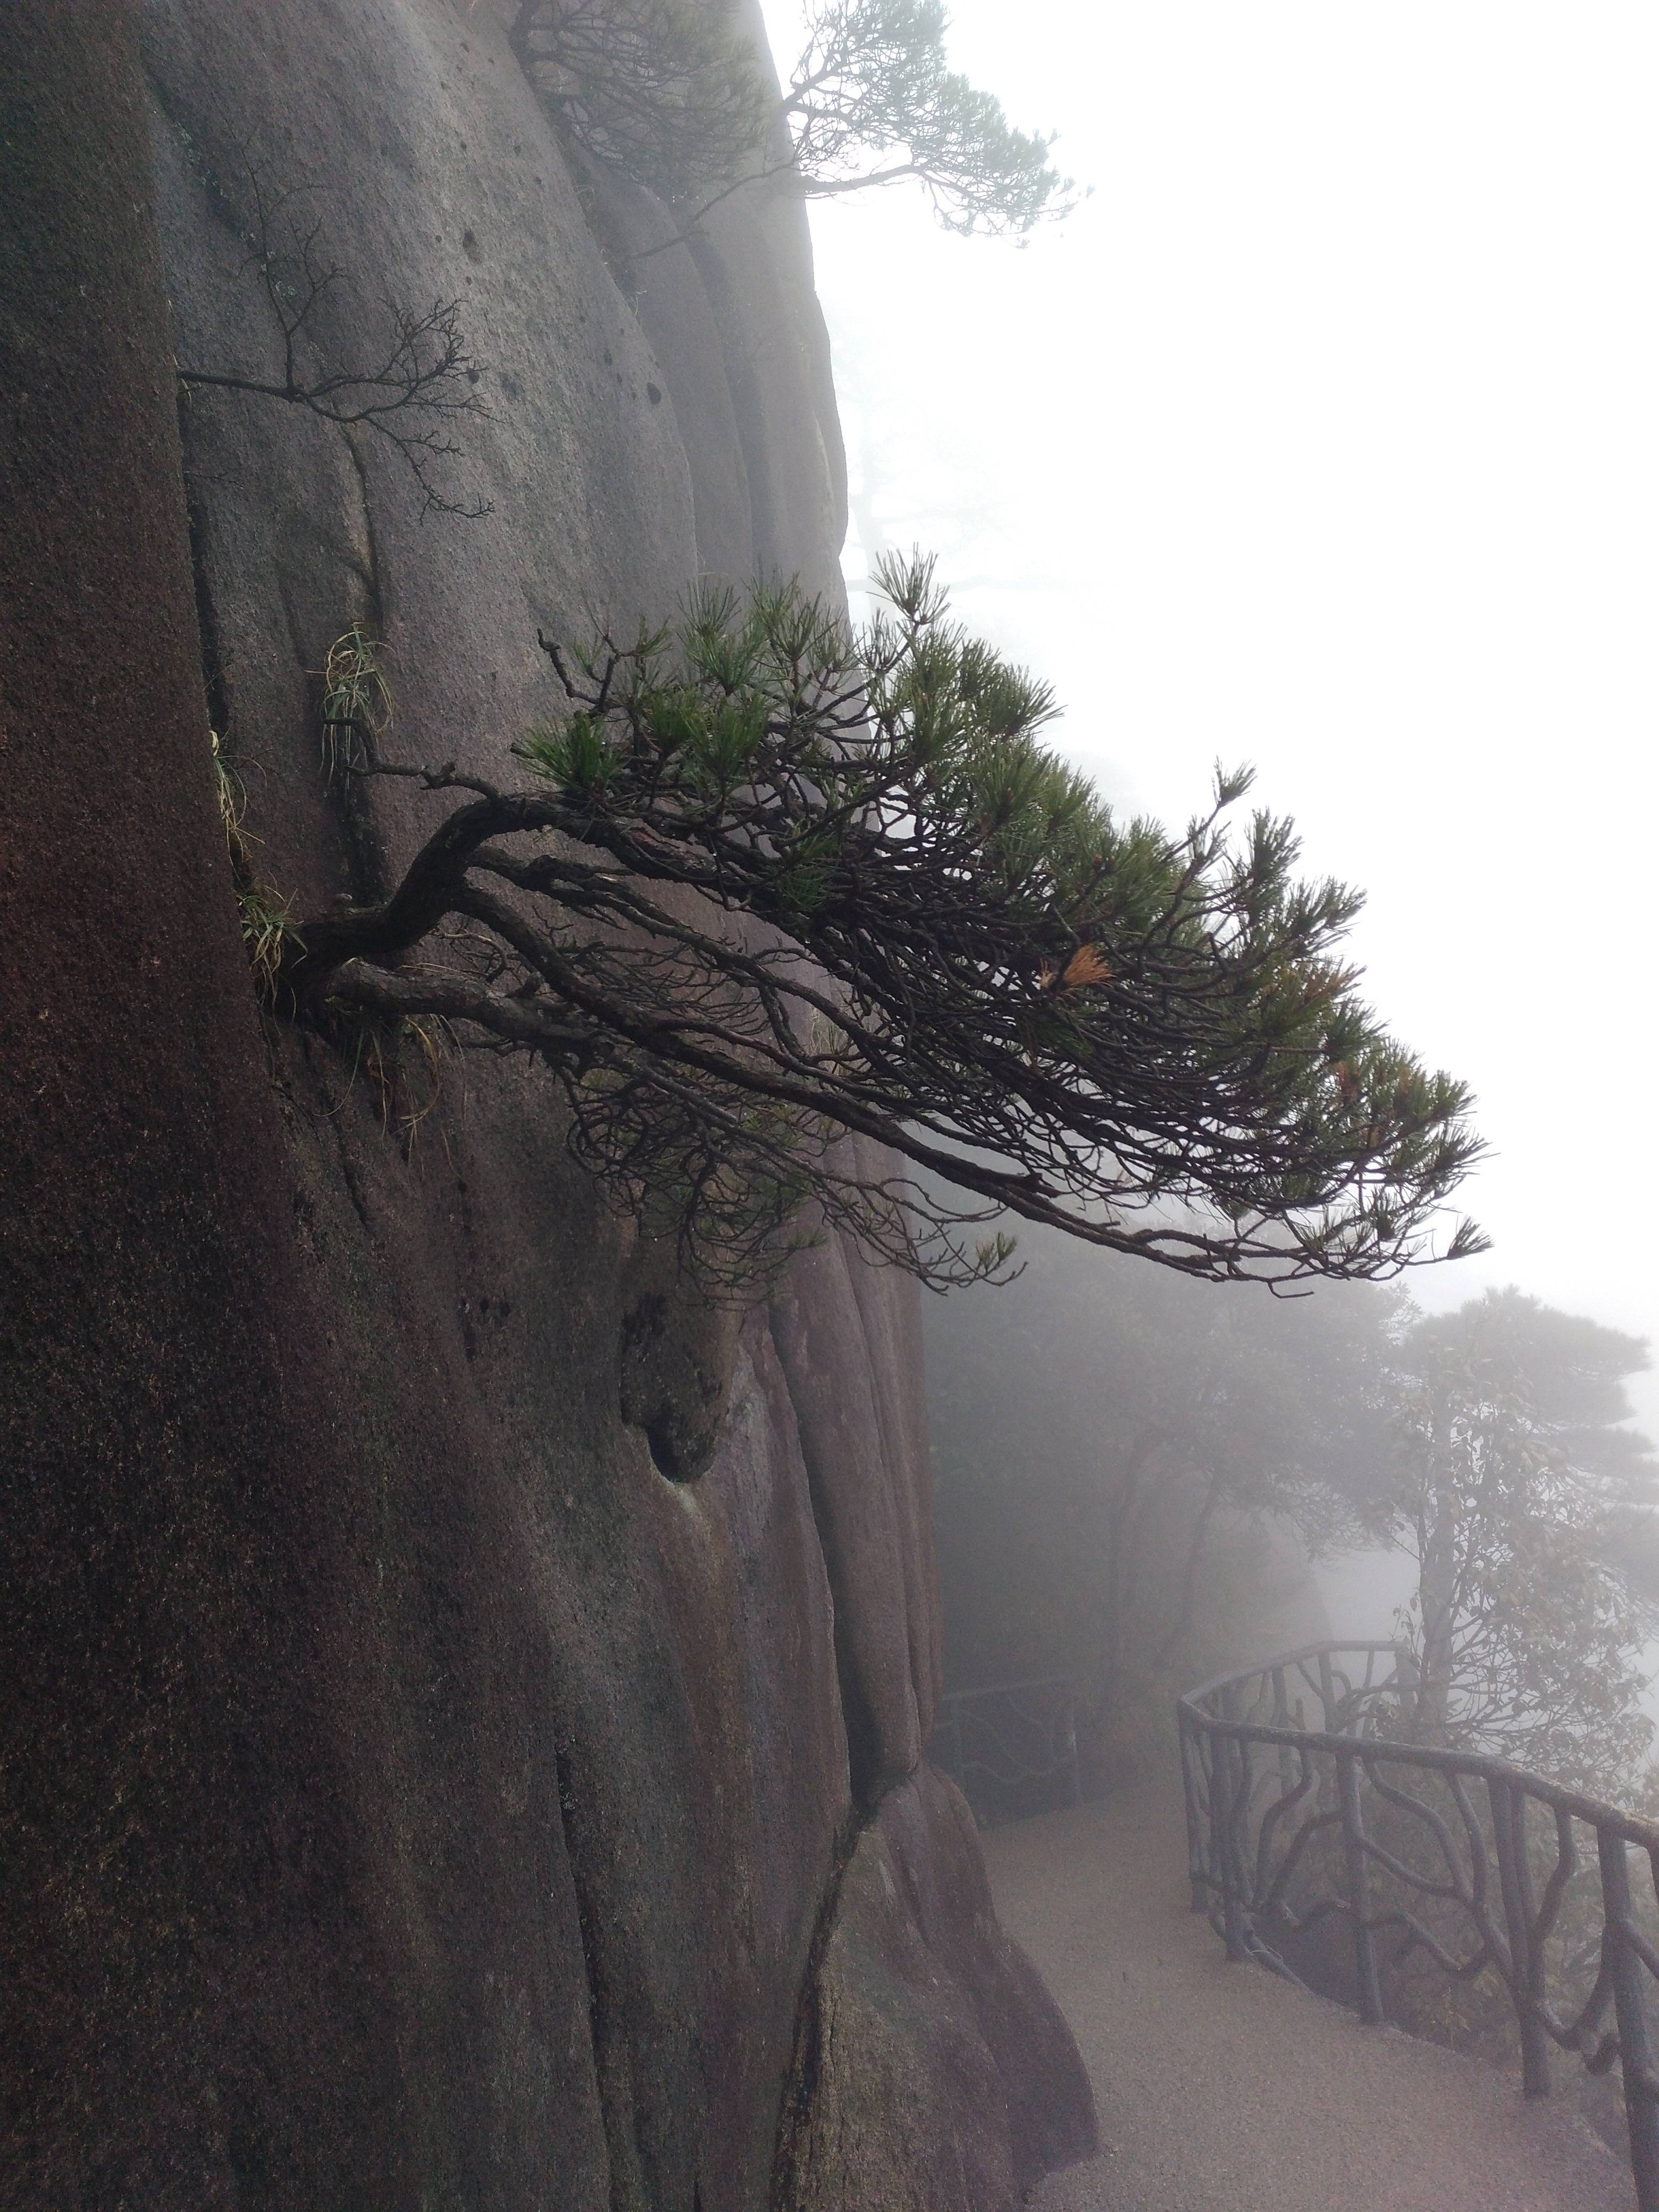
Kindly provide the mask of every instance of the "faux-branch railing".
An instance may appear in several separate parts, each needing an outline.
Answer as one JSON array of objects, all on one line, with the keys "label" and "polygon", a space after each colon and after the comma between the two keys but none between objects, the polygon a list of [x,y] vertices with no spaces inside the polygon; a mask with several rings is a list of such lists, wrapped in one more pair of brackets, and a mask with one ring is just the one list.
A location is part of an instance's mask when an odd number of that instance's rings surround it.
[{"label": "faux-branch railing", "polygon": [[[1659,1965],[1659,1825],[1560,1786],[1501,1759],[1400,1740],[1414,1712],[1416,1680],[1407,1653],[1391,1644],[1322,1644],[1202,1684],[1177,1703],[1193,1910],[1206,1911],[1233,1960],[1254,1959],[1297,1981],[1281,1952],[1325,1920],[1345,1919],[1351,1928],[1356,2010],[1369,2025],[1384,2021],[1383,1974],[1420,1950],[1452,1981],[1468,1984],[1489,1969],[1507,1989],[1517,2031],[1526,2095],[1548,2095],[1550,2044],[1577,2055],[1593,2074],[1620,2063],[1638,2212],[1659,2212],[1659,2089],[1649,2021]],[[1632,1854],[1646,1860],[1633,1895]]]},{"label": "faux-branch railing", "polygon": [[1070,1676],[1012,1681],[943,1694],[928,1756],[961,1787],[981,1825],[989,1826],[1063,1804],[1075,1805],[1080,1800],[1074,1686]]}]

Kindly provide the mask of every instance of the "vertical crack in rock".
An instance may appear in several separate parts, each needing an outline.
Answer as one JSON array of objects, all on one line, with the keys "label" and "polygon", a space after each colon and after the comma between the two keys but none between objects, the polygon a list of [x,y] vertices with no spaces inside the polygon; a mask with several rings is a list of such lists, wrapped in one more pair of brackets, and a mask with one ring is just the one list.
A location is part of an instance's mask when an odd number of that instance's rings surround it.
[{"label": "vertical crack in rock", "polygon": [[[618,2070],[626,2081],[635,2056],[625,2048],[625,2029],[620,2033],[615,2025],[597,1927],[598,1910],[587,1870],[594,1838],[583,1836],[570,1743],[556,1737],[554,1746],[556,1794],[575,1913],[586,1994],[590,2062],[598,2092],[605,2149],[607,2198],[611,2212],[644,2212],[641,2148],[634,2130],[634,2100],[611,2094]],[[607,2048],[623,2045],[620,2069],[607,2061]],[[618,1995],[617,2011],[626,2018],[626,1990]]]},{"label": "vertical crack in rock", "polygon": [[[198,502],[190,496],[186,484],[186,513],[190,562],[200,641],[206,712],[210,726],[222,740],[232,722],[232,705],[204,547],[205,520]],[[185,434],[185,404],[181,390],[179,406],[181,444]]]},{"label": "vertical crack in rock", "polygon": [[749,492],[751,544],[757,572],[787,574],[789,566],[777,541],[776,520],[779,501],[774,483],[765,403],[754,363],[741,340],[745,334],[743,314],[720,254],[708,236],[694,229],[686,245],[714,310]]},{"label": "vertical crack in rock", "polygon": [[[578,1932],[587,1992],[589,2039],[596,2079],[599,2075],[599,2057],[603,2008],[602,1983],[592,1929],[591,1911],[574,1821],[574,1786],[568,1747],[555,1739],[554,1752],[556,1801],[575,1905]],[[610,2114],[605,2115],[609,2134]]]},{"label": "vertical crack in rock", "polygon": [[[339,816],[352,894],[359,903],[367,904],[386,896],[392,883],[386,841],[374,811],[369,786],[360,777],[348,774],[339,779]],[[385,636],[386,613],[381,580],[381,562],[362,436],[343,428],[341,436],[351,465],[352,478],[360,504],[363,556],[361,566],[354,562],[364,594],[361,621],[368,635],[380,640]],[[360,731],[357,741],[372,761],[376,749],[372,732]]]},{"label": "vertical crack in rock", "polygon": [[796,2203],[801,2158],[820,2077],[823,2041],[823,1968],[838,1917],[846,1876],[862,1833],[876,1817],[879,1806],[863,1814],[851,1808],[836,1838],[830,1870],[808,1948],[796,2004],[790,2064],[780,2112],[769,2202],[769,2212],[790,2212]]}]

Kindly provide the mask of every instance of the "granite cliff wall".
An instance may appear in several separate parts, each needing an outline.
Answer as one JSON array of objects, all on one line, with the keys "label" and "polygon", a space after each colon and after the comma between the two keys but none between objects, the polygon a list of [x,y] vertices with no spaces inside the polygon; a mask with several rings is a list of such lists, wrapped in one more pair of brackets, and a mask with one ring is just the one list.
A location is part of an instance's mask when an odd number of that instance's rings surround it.
[{"label": "granite cliff wall", "polygon": [[[243,960],[209,771],[203,688],[246,784],[261,873],[304,909],[380,886],[441,804],[384,784],[348,793],[320,772],[316,670],[352,622],[383,638],[398,709],[388,753],[499,770],[512,738],[554,703],[534,632],[666,611],[693,576],[775,568],[830,590],[844,514],[833,392],[799,206],[738,196],[685,248],[653,203],[586,171],[557,143],[514,61],[495,0],[16,0],[0,23],[5,129],[3,326],[13,395],[4,568],[8,1170],[0,1218],[6,1580],[3,1730],[0,2201],[21,2207],[802,2208],[1001,2212],[1044,2166],[1088,2147],[1089,2097],[1063,2024],[994,1918],[960,1801],[921,1765],[940,1664],[915,1293],[834,1245],[806,1256],[734,1339],[568,1161],[548,1092],[521,1068],[453,1066],[427,1115],[419,1066],[374,1080],[322,1043],[261,1024]],[[268,374],[276,330],[246,250],[254,189],[295,198],[348,279],[317,327],[319,357],[351,358],[380,301],[459,300],[486,404],[447,482],[482,517],[427,514],[386,446],[258,395],[198,392],[175,421],[173,366]]]}]

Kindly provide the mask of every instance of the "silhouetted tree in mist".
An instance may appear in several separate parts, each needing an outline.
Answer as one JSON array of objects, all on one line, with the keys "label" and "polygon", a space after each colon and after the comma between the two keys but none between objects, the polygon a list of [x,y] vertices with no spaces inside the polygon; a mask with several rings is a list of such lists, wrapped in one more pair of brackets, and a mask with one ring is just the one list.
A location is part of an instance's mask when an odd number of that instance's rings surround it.
[{"label": "silhouetted tree in mist", "polygon": [[[354,774],[405,777],[452,803],[386,899],[301,921],[284,935],[270,994],[277,1010],[315,1021],[441,1021],[481,1048],[523,1055],[553,1076],[575,1153],[708,1276],[741,1284],[826,1222],[939,1286],[1010,1271],[1009,1216],[1206,1279],[1384,1278],[1434,1253],[1443,1205],[1479,1152],[1460,1084],[1421,1067],[1376,1024],[1335,951],[1358,902],[1342,885],[1298,881],[1291,825],[1259,813],[1235,836],[1224,818],[1249,777],[1219,778],[1213,810],[1174,836],[1150,820],[1122,820],[1036,736],[1054,709],[1048,690],[950,623],[928,562],[887,566],[891,606],[860,635],[793,588],[703,596],[669,629],[571,655],[549,643],[568,709],[515,745],[522,784],[387,759],[386,732],[330,724]],[[1447,1239],[1452,1252],[1480,1244],[1467,1222]]]},{"label": "silhouetted tree in mist", "polygon": [[1384,1286],[1326,1286],[1309,1299],[1276,1300],[1211,1289],[1036,1239],[1028,1277],[996,1297],[955,1301],[929,1318],[929,1380],[949,1654],[953,1681],[1028,1673],[1070,1672],[1098,1729],[1112,1738],[1158,1728],[1165,1700],[1213,1662],[1283,1574],[1286,1537],[1315,1552],[1382,1540],[1395,1492],[1389,1387],[1405,1301]]},{"label": "silhouetted tree in mist", "polygon": [[1604,1794],[1628,1793],[1652,1729],[1639,1711],[1643,1648],[1655,1632],[1656,1604],[1640,1588],[1644,1537],[1650,1547],[1659,1470],[1646,1439],[1631,1428],[1626,1378],[1649,1364],[1641,1341],[1510,1289],[1474,1299],[1453,1314],[1420,1319],[1401,1343],[1393,1416],[1402,1475],[1395,1539],[1416,1563],[1419,1586],[1401,1620],[1420,1675],[1412,1718],[1417,1733],[1489,1750]]},{"label": "silhouetted tree in mist", "polygon": [[1037,222],[1068,212],[1077,195],[1048,160],[1051,138],[1014,129],[997,100],[946,65],[947,18],[939,0],[807,0],[805,44],[780,94],[732,15],[700,0],[522,0],[509,35],[515,53],[551,118],[590,157],[643,184],[677,209],[689,228],[731,192],[768,180],[813,198],[910,182],[926,192],[941,224],[957,233],[1025,235]]}]

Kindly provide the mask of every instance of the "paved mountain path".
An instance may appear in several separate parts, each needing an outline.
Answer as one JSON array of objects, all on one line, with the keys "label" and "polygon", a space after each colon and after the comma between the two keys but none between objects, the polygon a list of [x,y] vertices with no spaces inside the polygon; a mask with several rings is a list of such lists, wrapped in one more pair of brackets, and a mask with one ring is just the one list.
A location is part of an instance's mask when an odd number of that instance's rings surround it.
[{"label": "paved mountain path", "polygon": [[1033,2194],[1031,2212],[1632,2212],[1633,2195],[1626,2165],[1562,2104],[1527,2104],[1504,2073],[1386,2030],[1366,2029],[1339,2006],[1301,1992],[1254,1966],[1230,1965],[1205,1917],[1188,1912],[1179,1799],[1157,1787],[993,1831],[983,1838],[999,1917],[1031,1954],[1072,2024],[1095,2086],[1104,2154],[1051,2177]]}]

